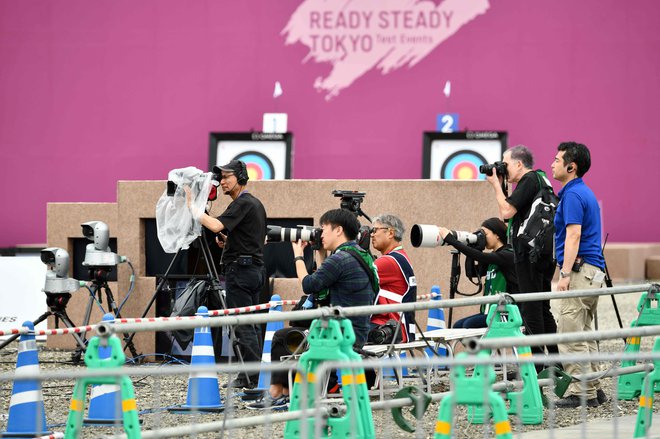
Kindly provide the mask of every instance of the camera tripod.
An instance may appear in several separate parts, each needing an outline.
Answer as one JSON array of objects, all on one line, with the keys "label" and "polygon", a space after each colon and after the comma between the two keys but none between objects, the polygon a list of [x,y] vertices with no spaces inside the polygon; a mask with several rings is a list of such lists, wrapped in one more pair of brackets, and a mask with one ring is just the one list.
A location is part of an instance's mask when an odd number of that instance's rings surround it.
[{"label": "camera tripod", "polygon": [[[60,320],[64,323],[66,327],[71,328],[75,327],[68,315],[66,311],[66,307],[71,297],[71,293],[46,293],[47,299],[48,310],[33,321],[34,327],[52,315],[55,317],[55,326],[58,327],[58,321]],[[74,363],[78,363],[80,360],[80,354],[86,347],[86,343],[83,337],[76,333],[71,333],[78,345],[77,352],[73,354],[72,359]],[[6,340],[0,343],[0,350],[20,336],[18,334],[10,337]]]},{"label": "camera tripod", "polygon": [[[367,193],[355,191],[339,190],[335,190],[331,193],[336,197],[340,198],[340,208],[351,212],[358,218],[362,216],[372,223],[371,218],[362,210],[361,205],[366,194]],[[369,231],[370,230],[368,226],[360,226],[360,238],[357,244],[365,250],[370,252],[371,238]]]},{"label": "camera tripod", "polygon": [[[192,242],[196,242],[201,250],[202,254],[207,270],[208,294],[216,294],[223,309],[227,308],[226,300],[222,293],[220,278],[214,262],[204,228],[202,228],[202,233]],[[181,253],[181,249],[179,248],[172,259],[166,271],[161,278],[154,293],[149,301],[140,318],[145,318],[156,300],[158,295],[163,289],[168,279],[171,277],[170,272]],[[232,343],[232,349],[241,364],[243,364],[243,356],[239,346],[239,339],[237,338],[233,327],[229,325],[229,337]],[[124,349],[132,340],[135,334],[134,332],[126,339]],[[250,380],[249,375],[247,374],[248,383]]]},{"label": "camera tripod", "polygon": [[[93,266],[89,268],[91,280],[90,296],[86,308],[83,322],[83,326],[89,325],[93,304],[97,295],[99,303],[102,303],[102,292],[104,291],[110,311],[116,318],[121,318],[120,311],[116,303],[112,292],[108,284],[108,276],[112,269],[112,266]],[[123,334],[123,339],[125,343],[125,347],[128,347],[134,359],[139,355],[133,343],[129,338],[129,334]],[[73,355],[79,358],[84,350],[79,347]]]}]

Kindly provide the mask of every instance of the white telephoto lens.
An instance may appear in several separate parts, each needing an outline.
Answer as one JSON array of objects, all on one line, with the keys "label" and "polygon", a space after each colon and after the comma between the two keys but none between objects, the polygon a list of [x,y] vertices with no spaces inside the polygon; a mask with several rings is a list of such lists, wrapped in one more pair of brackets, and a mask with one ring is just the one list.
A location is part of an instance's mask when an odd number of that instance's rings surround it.
[{"label": "white telephoto lens", "polygon": [[445,244],[439,233],[439,229],[436,225],[418,224],[414,224],[411,230],[411,242],[414,247],[435,247]]}]

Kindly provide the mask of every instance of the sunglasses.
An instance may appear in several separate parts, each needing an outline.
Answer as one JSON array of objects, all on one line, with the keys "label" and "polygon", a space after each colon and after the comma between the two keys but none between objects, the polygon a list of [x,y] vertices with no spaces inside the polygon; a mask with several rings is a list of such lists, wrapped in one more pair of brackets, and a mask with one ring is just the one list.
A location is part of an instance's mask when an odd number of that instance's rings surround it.
[{"label": "sunglasses", "polygon": [[370,234],[375,234],[378,230],[382,229],[383,230],[387,230],[390,228],[388,227],[373,227],[369,230]]}]

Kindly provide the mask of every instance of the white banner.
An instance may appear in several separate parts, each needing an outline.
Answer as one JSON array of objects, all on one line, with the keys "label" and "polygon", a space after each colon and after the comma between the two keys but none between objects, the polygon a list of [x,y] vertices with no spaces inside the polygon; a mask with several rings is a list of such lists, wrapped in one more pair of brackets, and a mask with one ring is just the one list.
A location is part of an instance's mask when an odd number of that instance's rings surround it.
[{"label": "white banner", "polygon": [[[21,256],[17,257],[0,257],[0,330],[8,330],[14,328],[20,328],[23,322],[28,320],[33,321],[47,310],[46,297],[42,290],[45,282],[46,265],[42,263],[39,256]],[[44,321],[37,325],[37,329],[47,329],[47,322]]]}]

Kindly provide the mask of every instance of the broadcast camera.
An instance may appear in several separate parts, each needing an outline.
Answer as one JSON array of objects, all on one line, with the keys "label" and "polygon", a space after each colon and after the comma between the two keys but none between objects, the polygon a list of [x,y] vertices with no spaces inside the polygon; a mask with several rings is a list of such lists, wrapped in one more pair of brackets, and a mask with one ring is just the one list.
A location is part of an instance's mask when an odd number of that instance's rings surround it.
[{"label": "broadcast camera", "polygon": [[109,229],[106,223],[99,221],[91,221],[81,224],[82,232],[85,237],[94,243],[86,245],[85,258],[82,265],[88,267],[113,267],[118,264],[126,261],[125,257],[119,256],[110,250],[109,243]]},{"label": "broadcast camera", "polygon": [[81,284],[78,280],[68,277],[69,263],[69,255],[67,251],[61,248],[52,247],[43,249],[40,253],[41,261],[47,266],[47,270],[45,284],[43,291],[48,294],[64,294],[74,292],[80,288]]},{"label": "broadcast camera", "polygon": [[295,242],[299,240],[312,243],[312,249],[319,249],[321,245],[321,237],[322,229],[309,226],[298,226],[298,228],[289,228],[269,225],[267,233],[267,242],[279,242],[286,241]]},{"label": "broadcast camera", "polygon": [[[202,172],[193,167],[172,170],[168,175],[167,188],[167,196],[172,197],[175,195],[180,185],[189,185],[194,195],[201,194],[208,190],[208,194],[206,197],[209,201],[213,201],[217,199],[217,189],[220,183],[221,177],[221,171],[217,166],[213,168],[213,172],[202,173]],[[210,181],[210,188],[208,186]]]},{"label": "broadcast camera", "polygon": [[479,172],[486,175],[491,176],[495,170],[496,175],[505,177],[508,175],[507,166],[506,162],[501,161],[497,161],[492,164],[487,164],[479,166]]},{"label": "broadcast camera", "polygon": [[[433,247],[446,245],[446,243],[439,234],[439,229],[436,225],[414,224],[411,230],[411,242],[414,247]],[[480,229],[472,233],[464,231],[451,231],[451,233],[459,242],[481,251],[485,249],[486,245],[486,240],[484,232]]]}]

